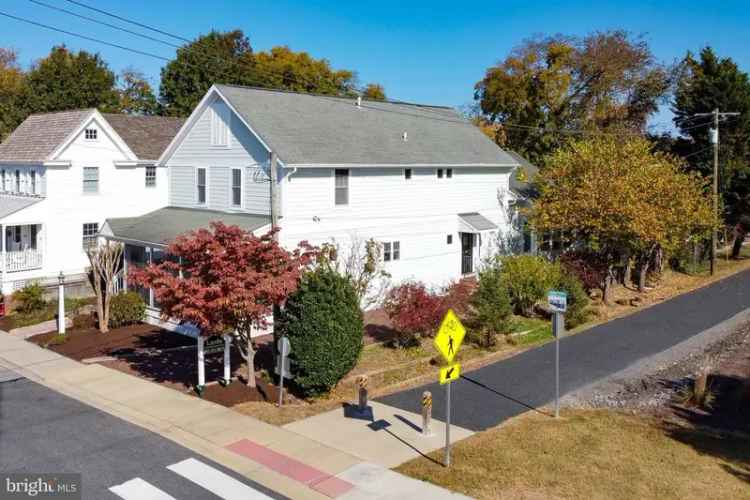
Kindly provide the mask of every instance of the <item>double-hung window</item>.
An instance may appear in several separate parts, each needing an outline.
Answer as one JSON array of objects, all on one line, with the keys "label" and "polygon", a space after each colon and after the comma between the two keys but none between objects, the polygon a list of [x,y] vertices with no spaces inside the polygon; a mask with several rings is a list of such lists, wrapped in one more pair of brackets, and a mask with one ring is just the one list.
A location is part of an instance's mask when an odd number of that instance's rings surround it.
[{"label": "double-hung window", "polygon": [[21,174],[20,170],[16,170],[15,173],[15,187],[14,192],[16,193],[20,193],[21,191]]},{"label": "double-hung window", "polygon": [[386,262],[400,260],[400,241],[395,241],[391,242],[383,242],[383,260]]},{"label": "double-hung window", "polygon": [[197,188],[197,204],[206,204],[206,168],[198,168],[196,176]]},{"label": "double-hung window", "polygon": [[145,166],[145,187],[156,187],[156,166]]},{"label": "double-hung window", "polygon": [[349,201],[349,169],[335,169],[335,205],[348,205]]},{"label": "double-hung window", "polygon": [[99,167],[83,167],[83,193],[95,194],[99,192]]},{"label": "double-hung window", "polygon": [[30,174],[30,179],[29,194],[37,194],[37,184],[36,171],[31,169]]},{"label": "double-hung window", "polygon": [[99,231],[98,227],[98,223],[83,223],[82,234],[82,246],[84,250],[91,248],[97,245],[96,244],[97,235]]},{"label": "double-hung window", "polygon": [[233,168],[231,180],[232,180],[231,191],[232,200],[231,201],[233,207],[241,207],[242,203],[242,170],[238,168]]}]

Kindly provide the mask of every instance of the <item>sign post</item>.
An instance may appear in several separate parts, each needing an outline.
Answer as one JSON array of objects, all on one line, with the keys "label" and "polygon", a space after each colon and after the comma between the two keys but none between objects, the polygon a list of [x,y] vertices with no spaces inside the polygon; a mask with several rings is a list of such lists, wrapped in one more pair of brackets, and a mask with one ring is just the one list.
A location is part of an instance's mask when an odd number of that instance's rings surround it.
[{"label": "sign post", "polygon": [[466,331],[456,314],[450,308],[442,321],[439,329],[434,341],[435,345],[444,358],[448,365],[440,369],[439,379],[441,384],[446,385],[445,459],[445,467],[450,466],[451,460],[450,438],[451,406],[451,382],[460,376],[460,363],[453,363],[464,338]]},{"label": "sign post", "polygon": [[289,374],[289,361],[288,356],[290,352],[291,348],[289,340],[285,335],[278,339],[277,347],[279,354],[278,362],[276,368],[276,373],[280,376],[279,389],[279,399],[278,406],[282,408],[283,402],[283,389],[284,377]]},{"label": "sign post", "polygon": [[559,342],[560,338],[564,333],[564,315],[567,309],[567,293],[563,291],[550,291],[548,294],[548,301],[549,307],[552,312],[552,330],[555,340],[555,418],[559,418],[559,389],[560,385],[559,378]]}]

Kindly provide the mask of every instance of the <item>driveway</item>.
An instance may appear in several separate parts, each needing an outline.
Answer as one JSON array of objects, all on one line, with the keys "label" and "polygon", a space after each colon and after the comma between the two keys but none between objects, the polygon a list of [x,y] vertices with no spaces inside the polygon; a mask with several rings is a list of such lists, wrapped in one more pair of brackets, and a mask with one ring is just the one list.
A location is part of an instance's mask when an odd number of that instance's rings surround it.
[{"label": "driveway", "polygon": [[[737,314],[750,307],[750,271],[745,271],[708,286],[561,340],[560,345],[561,375],[561,396],[620,371],[642,359],[663,351]],[[509,418],[529,410],[534,410],[551,402],[554,397],[554,342],[465,374],[452,385],[452,423],[476,431],[492,427]],[[433,417],[443,420],[445,411],[444,388],[436,382],[381,398],[380,402],[409,411],[419,412],[422,391],[429,390],[433,393]]]}]

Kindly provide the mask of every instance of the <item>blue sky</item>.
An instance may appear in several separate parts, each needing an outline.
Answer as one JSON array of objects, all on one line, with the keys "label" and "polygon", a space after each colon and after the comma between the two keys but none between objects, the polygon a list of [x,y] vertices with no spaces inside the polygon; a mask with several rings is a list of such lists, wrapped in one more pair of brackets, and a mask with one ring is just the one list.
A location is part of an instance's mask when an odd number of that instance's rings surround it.
[{"label": "blue sky", "polygon": [[[506,56],[514,46],[537,33],[582,35],[591,31],[622,28],[645,36],[657,58],[668,63],[709,43],[720,55],[732,57],[745,71],[750,70],[750,17],[745,2],[722,0],[713,2],[663,1],[594,2],[588,1],[554,2],[501,1],[488,2],[400,1],[354,2],[215,0],[84,0],[80,1],[188,38],[213,30],[244,29],[256,51],[283,44],[330,60],[333,66],[356,70],[362,83],[374,81],[384,84],[389,97],[409,101],[456,106],[471,102],[474,83],[481,78],[486,68]],[[156,84],[162,62],[0,17],[0,45],[16,48],[24,65],[47,54],[53,44],[65,43],[72,48],[99,51],[115,71],[130,65],[145,72]],[[0,5],[1,11],[168,57],[173,56],[173,49],[56,12],[24,0],[4,0]],[[39,0],[130,28],[135,28],[61,0]],[[658,126],[665,127],[670,115],[664,111],[651,120]]]}]

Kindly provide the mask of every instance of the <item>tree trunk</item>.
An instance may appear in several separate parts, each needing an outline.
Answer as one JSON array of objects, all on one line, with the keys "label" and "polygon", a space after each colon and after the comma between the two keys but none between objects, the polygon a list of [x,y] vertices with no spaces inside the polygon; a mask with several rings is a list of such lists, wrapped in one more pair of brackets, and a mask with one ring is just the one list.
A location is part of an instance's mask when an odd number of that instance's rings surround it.
[{"label": "tree trunk", "polygon": [[732,259],[739,259],[740,255],[744,241],[748,233],[742,228],[738,228],[734,241],[731,255]]},{"label": "tree trunk", "polygon": [[256,383],[254,371],[254,361],[255,351],[253,347],[252,342],[251,332],[247,334],[247,357],[246,361],[247,365],[247,381],[246,385],[251,388],[256,388]]},{"label": "tree trunk", "polygon": [[647,255],[641,259],[639,263],[638,288],[638,292],[645,292],[647,275],[649,269],[650,259]]},{"label": "tree trunk", "polygon": [[630,280],[631,275],[632,271],[632,262],[630,256],[628,256],[626,260],[626,262],[624,270],[622,277],[622,282],[620,283],[624,286],[627,286]]},{"label": "tree trunk", "polygon": [[602,289],[602,300],[605,305],[610,305],[610,300],[611,290],[613,281],[613,271],[612,266],[610,266],[607,273],[607,276],[605,277]]}]

